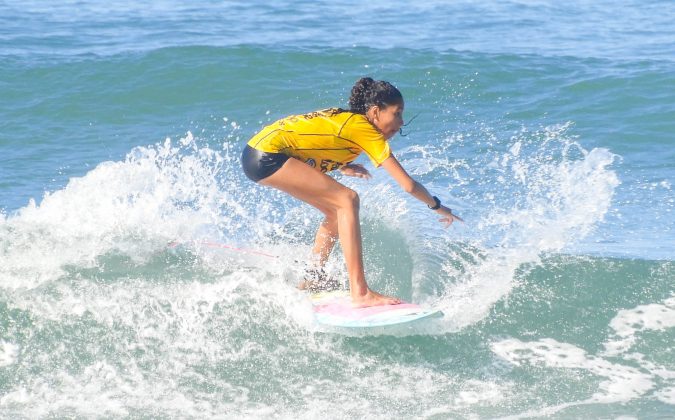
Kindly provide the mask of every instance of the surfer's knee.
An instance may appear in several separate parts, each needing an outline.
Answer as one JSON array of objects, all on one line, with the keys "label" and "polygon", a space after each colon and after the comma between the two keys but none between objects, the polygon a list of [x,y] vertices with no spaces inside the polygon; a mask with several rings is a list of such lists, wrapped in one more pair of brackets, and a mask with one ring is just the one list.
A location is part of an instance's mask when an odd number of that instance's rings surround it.
[{"label": "surfer's knee", "polygon": [[344,209],[354,209],[358,210],[360,205],[360,200],[359,196],[357,192],[349,188],[345,187],[340,192],[338,199],[338,207]]}]

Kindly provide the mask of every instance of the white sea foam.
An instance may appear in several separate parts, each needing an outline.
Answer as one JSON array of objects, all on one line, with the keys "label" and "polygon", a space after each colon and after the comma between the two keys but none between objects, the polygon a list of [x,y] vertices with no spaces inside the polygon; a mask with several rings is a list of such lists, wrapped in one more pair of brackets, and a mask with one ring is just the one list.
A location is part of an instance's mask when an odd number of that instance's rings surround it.
[{"label": "white sea foam", "polygon": [[641,396],[654,387],[652,375],[647,374],[636,368],[616,363],[612,363],[600,357],[591,355],[576,346],[551,339],[543,339],[531,342],[525,342],[515,339],[508,339],[491,344],[495,353],[506,360],[518,366],[525,364],[538,365],[550,368],[579,369],[585,370],[607,379],[599,384],[600,391],[594,394],[588,401],[605,403],[618,402],[624,402]]},{"label": "white sea foam", "polygon": [[533,416],[551,415],[567,408],[578,405],[601,403],[624,403],[643,397],[652,391],[655,398],[667,404],[675,405],[675,373],[668,364],[664,366],[654,362],[641,353],[629,352],[639,341],[639,333],[645,331],[662,332],[668,341],[668,329],[675,327],[675,298],[671,297],[660,304],[641,305],[631,310],[620,310],[609,326],[614,332],[614,337],[604,344],[605,350],[593,355],[576,346],[551,339],[543,339],[527,342],[512,338],[492,343],[491,348],[496,355],[515,366],[535,366],[551,369],[569,369],[585,371],[597,376],[605,378],[599,385],[599,391],[586,399],[543,408],[539,410],[529,411],[509,418],[525,418]]},{"label": "white sea foam", "polygon": [[[76,338],[80,332],[73,330],[74,338],[59,339],[57,329],[52,353],[38,353],[25,360],[26,365],[44,367],[41,375],[24,378],[22,385],[3,396],[0,405],[6,408],[19,407],[25,415],[42,417],[72,409],[82,416],[125,416],[132,412],[163,412],[192,417],[221,415],[225,412],[245,414],[265,409],[265,405],[247,402],[248,389],[221,377],[202,373],[193,366],[227,364],[235,367],[270,351],[265,342],[255,338],[257,327],[301,335],[313,331],[310,303],[299,292],[274,279],[265,279],[265,273],[252,274],[237,272],[212,283],[184,282],[171,279],[156,283],[141,279],[124,281],[109,285],[86,282],[75,287],[65,283],[58,285],[56,294],[15,294],[10,302],[14,309],[30,313],[37,327],[48,329],[50,325],[62,325],[66,332],[70,323],[82,323],[79,328],[93,336]],[[182,386],[180,381],[194,383],[208,382],[214,391],[203,399],[191,388]],[[96,360],[88,363],[73,357],[68,343],[80,346],[79,353],[97,352]],[[283,343],[276,343],[274,351],[264,360],[274,360],[288,352]],[[64,368],[61,363],[50,368],[54,359],[76,365],[83,363],[81,368]],[[12,345],[5,345],[6,360],[16,360]],[[220,404],[213,406],[214,392],[218,392]]]},{"label": "white sea foam", "polygon": [[605,343],[605,354],[609,356],[615,356],[620,355],[626,352],[635,345],[638,339],[638,333],[649,330],[654,331],[663,331],[671,328],[675,328],[675,297],[671,297],[660,304],[656,304],[641,305],[631,309],[626,309],[620,310],[610,323],[610,326],[614,332],[614,337]]},{"label": "white sea foam", "polygon": [[17,361],[20,353],[20,349],[18,345],[0,339],[0,368],[12,365]]},{"label": "white sea foam", "polygon": [[[64,189],[46,194],[39,205],[33,201],[0,224],[0,247],[3,251],[3,263],[0,267],[0,284],[5,288],[31,288],[59,277],[65,265],[94,266],[97,258],[107,252],[118,251],[137,259],[142,259],[164,247],[168,241],[183,238],[194,239],[215,228],[221,231],[235,230],[247,214],[226,188],[232,180],[219,183],[217,175],[222,170],[225,160],[222,154],[207,148],[199,148],[189,132],[177,148],[168,138],[163,144],[152,147],[140,147],[133,150],[124,161],[102,163],[81,178],[72,178]],[[219,216],[226,210],[231,216],[223,220]]]},{"label": "white sea foam", "polygon": [[670,387],[666,387],[655,392],[655,395],[657,399],[667,404],[675,406],[675,386]]}]

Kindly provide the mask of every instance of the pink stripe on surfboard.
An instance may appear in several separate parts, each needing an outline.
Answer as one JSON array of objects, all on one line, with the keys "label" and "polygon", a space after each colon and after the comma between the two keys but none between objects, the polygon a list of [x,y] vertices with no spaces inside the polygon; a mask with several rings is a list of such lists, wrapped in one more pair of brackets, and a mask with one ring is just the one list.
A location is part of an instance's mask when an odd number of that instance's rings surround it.
[{"label": "pink stripe on surfboard", "polygon": [[360,319],[379,314],[389,312],[396,312],[402,310],[422,310],[418,305],[406,303],[395,305],[385,305],[361,308],[355,308],[348,304],[331,303],[333,304],[317,305],[314,306],[314,312],[331,315],[352,319]]}]

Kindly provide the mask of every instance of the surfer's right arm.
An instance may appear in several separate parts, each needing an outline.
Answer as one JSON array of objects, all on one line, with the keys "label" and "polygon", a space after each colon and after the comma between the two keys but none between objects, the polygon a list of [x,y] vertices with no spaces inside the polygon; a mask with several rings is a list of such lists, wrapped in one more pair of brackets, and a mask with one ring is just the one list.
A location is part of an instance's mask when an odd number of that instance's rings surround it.
[{"label": "surfer's right arm", "polygon": [[441,204],[439,199],[434,196],[421,184],[413,179],[405,170],[392,153],[381,165],[400,186],[405,191],[424,203],[431,209],[435,211],[442,216],[439,221],[445,223],[446,227],[451,225],[455,221],[464,221],[460,217],[452,213],[451,209]]}]

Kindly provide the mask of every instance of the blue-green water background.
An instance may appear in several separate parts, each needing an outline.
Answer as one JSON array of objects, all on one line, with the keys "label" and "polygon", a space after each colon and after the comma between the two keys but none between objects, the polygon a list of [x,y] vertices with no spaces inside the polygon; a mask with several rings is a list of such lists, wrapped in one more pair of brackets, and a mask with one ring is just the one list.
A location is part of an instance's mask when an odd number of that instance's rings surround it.
[{"label": "blue-green water background", "polygon": [[[675,217],[675,138],[675,4],[671,2],[429,2],[190,2],[8,2],[0,2],[0,417],[141,417],[424,418],[608,418],[612,417],[667,418],[675,416]],[[352,83],[364,74],[394,82],[406,99],[407,136],[392,139],[392,148],[408,171],[467,220],[445,231],[423,205],[411,199],[378,169],[370,182],[336,177],[360,193],[368,280],[377,289],[444,310],[445,318],[423,328],[355,336],[322,331],[313,324],[308,301],[294,288],[320,217],[313,209],[249,182],[240,172],[237,159],[244,142],[263,125],[285,115],[345,104]],[[204,246],[203,241],[214,241],[279,257]],[[329,266],[334,275],[345,278],[339,248]],[[174,239],[187,245],[166,247]]]}]

